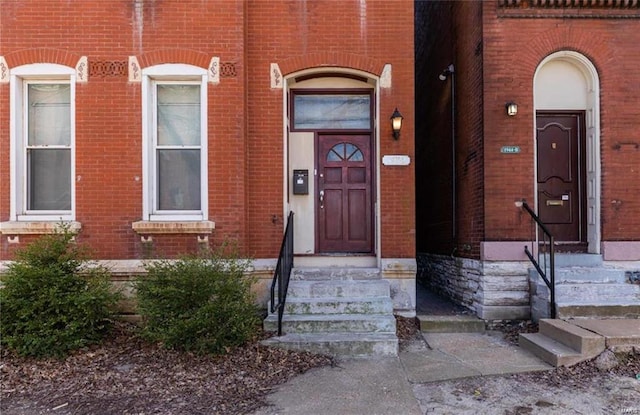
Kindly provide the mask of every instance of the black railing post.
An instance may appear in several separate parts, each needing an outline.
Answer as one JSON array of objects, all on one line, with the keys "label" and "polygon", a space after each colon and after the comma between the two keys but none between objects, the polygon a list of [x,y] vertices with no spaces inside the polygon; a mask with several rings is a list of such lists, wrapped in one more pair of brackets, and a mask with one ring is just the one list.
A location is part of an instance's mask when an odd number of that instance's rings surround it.
[{"label": "black railing post", "polygon": [[550,310],[551,318],[554,319],[556,318],[555,288],[555,258],[554,241],[554,237],[550,234],[550,248],[549,252],[550,252],[549,258],[550,268],[549,272],[550,274],[550,302],[551,302],[550,306]]},{"label": "black railing post", "polygon": [[[271,287],[271,314],[278,310],[278,336],[282,336],[282,322],[291,271],[293,267],[294,251],[293,224],[293,219],[294,213],[290,212],[287,219],[287,222],[275,271]],[[275,301],[275,287],[277,283],[278,289],[278,302]]]},{"label": "black railing post", "polygon": [[547,273],[547,261],[546,254],[543,252],[544,264],[544,271],[540,265],[540,246],[538,242],[538,251],[537,260],[534,258],[533,253],[529,251],[528,247],[525,245],[524,249],[525,253],[530,260],[541,277],[549,289],[550,293],[550,318],[556,319],[555,289],[555,260],[554,237],[536,214],[529,206],[523,198],[522,203],[522,207],[528,212],[532,219],[537,225],[543,233],[543,246],[546,246],[546,238],[549,237],[549,265],[548,276]]}]

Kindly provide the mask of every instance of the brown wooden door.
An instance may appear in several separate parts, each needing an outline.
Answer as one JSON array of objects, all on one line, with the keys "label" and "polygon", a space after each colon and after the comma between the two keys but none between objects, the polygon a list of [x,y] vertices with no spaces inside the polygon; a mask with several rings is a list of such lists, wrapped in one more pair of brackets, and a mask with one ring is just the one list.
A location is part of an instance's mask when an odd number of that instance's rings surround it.
[{"label": "brown wooden door", "polygon": [[316,197],[318,232],[318,253],[350,252],[357,253],[373,253],[372,188],[371,135],[342,135],[318,134],[318,169]]},{"label": "brown wooden door", "polygon": [[538,214],[558,242],[586,242],[586,228],[584,190],[584,148],[583,113],[538,113],[536,118],[537,122],[537,172]]}]

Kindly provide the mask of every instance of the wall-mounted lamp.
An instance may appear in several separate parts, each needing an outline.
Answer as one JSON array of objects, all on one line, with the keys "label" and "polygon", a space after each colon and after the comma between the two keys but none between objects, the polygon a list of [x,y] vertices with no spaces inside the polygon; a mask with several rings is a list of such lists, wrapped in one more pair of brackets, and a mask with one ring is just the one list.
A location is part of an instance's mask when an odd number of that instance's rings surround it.
[{"label": "wall-mounted lamp", "polygon": [[446,80],[448,76],[454,73],[454,66],[455,65],[451,64],[446,68],[439,74],[438,78],[442,81]]},{"label": "wall-mounted lamp", "polygon": [[402,126],[403,117],[396,107],[390,119],[391,120],[393,135],[394,139],[397,140],[399,139],[400,133]]},{"label": "wall-mounted lamp", "polygon": [[512,101],[505,103],[505,105],[506,111],[509,116],[514,116],[517,114],[518,108],[516,103]]}]

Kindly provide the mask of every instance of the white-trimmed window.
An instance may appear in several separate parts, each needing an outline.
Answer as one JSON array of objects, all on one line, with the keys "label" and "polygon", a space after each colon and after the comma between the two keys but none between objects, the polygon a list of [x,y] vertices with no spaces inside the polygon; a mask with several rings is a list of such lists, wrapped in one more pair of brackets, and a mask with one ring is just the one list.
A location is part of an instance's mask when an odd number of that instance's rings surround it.
[{"label": "white-trimmed window", "polygon": [[10,220],[19,221],[48,221],[75,220],[75,129],[75,69],[58,64],[30,64],[11,69],[10,115],[11,165],[11,186]]},{"label": "white-trimmed window", "polygon": [[143,183],[144,189],[143,220],[158,221],[174,221],[207,220],[207,210],[207,74],[205,69],[189,65],[179,64],[164,64],[143,69],[143,162],[144,170]]}]

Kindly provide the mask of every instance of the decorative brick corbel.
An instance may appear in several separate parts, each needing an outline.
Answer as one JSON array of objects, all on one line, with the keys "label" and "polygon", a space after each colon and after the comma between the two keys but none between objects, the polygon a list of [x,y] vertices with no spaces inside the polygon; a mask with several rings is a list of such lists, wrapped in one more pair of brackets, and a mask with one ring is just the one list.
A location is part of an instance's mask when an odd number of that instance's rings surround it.
[{"label": "decorative brick corbel", "polygon": [[271,81],[270,83],[271,89],[282,89],[283,87],[283,77],[280,69],[278,64],[276,63],[271,63],[270,66],[270,77]]},{"label": "decorative brick corbel", "polygon": [[0,56],[0,83],[8,83],[10,79],[10,70],[8,65],[4,57],[5,56]]},{"label": "decorative brick corbel", "polygon": [[213,56],[208,67],[208,74],[209,82],[215,84],[219,84],[220,82],[220,58]]},{"label": "decorative brick corbel", "polygon": [[87,56],[82,56],[78,61],[75,68],[76,72],[76,83],[84,83],[88,82],[89,73],[88,60]]},{"label": "decorative brick corbel", "polygon": [[140,83],[142,79],[141,74],[141,69],[136,56],[129,56],[128,63],[128,82]]},{"label": "decorative brick corbel", "polygon": [[392,84],[392,65],[390,64],[385,64],[383,68],[382,72],[380,76],[380,87],[383,88],[391,88]]}]

